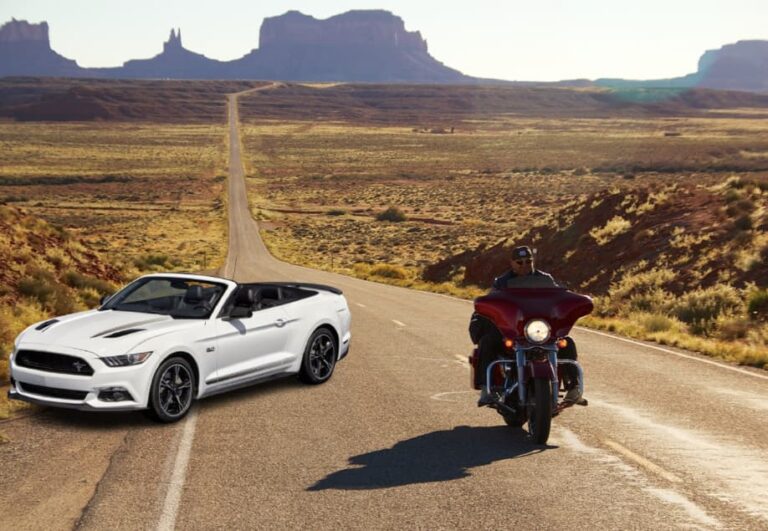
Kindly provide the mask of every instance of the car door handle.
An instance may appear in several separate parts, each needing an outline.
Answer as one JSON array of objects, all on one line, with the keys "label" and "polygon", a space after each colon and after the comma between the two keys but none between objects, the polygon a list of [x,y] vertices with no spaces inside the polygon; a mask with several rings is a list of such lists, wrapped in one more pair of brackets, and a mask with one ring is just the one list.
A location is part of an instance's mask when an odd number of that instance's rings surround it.
[{"label": "car door handle", "polygon": [[275,325],[278,327],[282,327],[286,324],[286,320],[282,319],[283,318],[279,318],[275,320]]}]

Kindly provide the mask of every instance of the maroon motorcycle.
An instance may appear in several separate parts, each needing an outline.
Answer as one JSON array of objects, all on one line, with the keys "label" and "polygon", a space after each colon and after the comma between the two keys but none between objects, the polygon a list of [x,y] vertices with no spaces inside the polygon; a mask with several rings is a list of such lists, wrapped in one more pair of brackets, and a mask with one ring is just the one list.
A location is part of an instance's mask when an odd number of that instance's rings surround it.
[{"label": "maroon motorcycle", "polygon": [[[545,444],[549,436],[552,418],[574,404],[586,405],[583,395],[583,371],[576,357],[575,343],[567,336],[577,320],[594,310],[591,298],[554,285],[550,278],[531,276],[514,278],[507,288],[495,291],[474,300],[475,311],[470,324],[470,335],[476,346],[470,358],[473,385],[477,390],[484,387],[489,406],[497,410],[509,426],[521,427],[527,422],[531,438],[538,444]],[[567,393],[567,400],[560,400],[560,391]],[[480,367],[487,364],[485,373],[480,375]]]}]

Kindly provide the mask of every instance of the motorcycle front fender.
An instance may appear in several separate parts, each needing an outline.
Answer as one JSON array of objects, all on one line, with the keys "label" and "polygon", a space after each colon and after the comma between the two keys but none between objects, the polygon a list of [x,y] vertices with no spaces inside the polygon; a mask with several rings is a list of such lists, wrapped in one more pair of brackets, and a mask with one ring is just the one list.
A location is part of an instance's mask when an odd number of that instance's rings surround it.
[{"label": "motorcycle front fender", "polygon": [[528,378],[541,378],[549,380],[555,380],[554,369],[548,360],[532,360],[527,363]]}]

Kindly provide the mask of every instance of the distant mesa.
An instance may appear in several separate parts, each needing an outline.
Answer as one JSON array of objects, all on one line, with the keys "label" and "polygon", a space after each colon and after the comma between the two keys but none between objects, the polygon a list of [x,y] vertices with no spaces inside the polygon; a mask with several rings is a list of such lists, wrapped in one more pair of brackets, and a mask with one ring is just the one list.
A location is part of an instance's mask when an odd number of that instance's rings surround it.
[{"label": "distant mesa", "polygon": [[595,81],[597,85],[619,88],[705,88],[719,90],[732,90],[756,92],[768,92],[768,40],[745,40],[723,46],[719,49],[706,51],[699,60],[697,72],[682,77],[653,80],[602,79]]},{"label": "distant mesa", "polygon": [[262,78],[287,80],[393,82],[441,82],[445,83],[472,82],[472,78],[444,65],[429,54],[426,42],[418,31],[408,32],[402,19],[389,12],[381,10],[356,10],[322,20],[292,10],[278,17],[267,17],[261,26],[259,48],[232,63],[236,72],[258,72]]},{"label": "distant mesa", "polygon": [[474,81],[474,79],[444,65],[429,54],[426,42],[419,32],[407,32],[402,18],[383,10],[351,11],[322,21],[292,10],[280,16],[266,18],[262,23],[259,46],[240,59],[225,62],[211,59],[183,47],[180,29],[172,30],[160,53],[149,59],[129,60],[119,67],[85,69],[59,55],[50,48],[47,23],[33,24],[15,19],[0,28],[0,76],[22,75],[115,78],[174,79],[279,79],[289,81],[331,81],[453,83]]},{"label": "distant mesa", "polygon": [[697,85],[706,88],[756,91],[760,92],[768,91],[768,41],[760,40],[745,40],[732,44],[726,45],[717,50],[710,50],[704,53],[699,62]]},{"label": "distant mesa", "polygon": [[0,27],[0,76],[13,75],[52,76],[68,76],[73,77],[83,75],[83,71],[75,61],[65,58],[55,52],[50,48],[48,23],[44,22],[37,24],[31,24],[26,21],[13,19]]},{"label": "distant mesa", "polygon": [[[47,23],[32,24],[26,21],[13,19],[0,27],[0,76],[54,76],[135,79],[227,79],[234,80],[273,79],[289,81],[337,81],[354,82],[470,84],[491,81],[471,77],[445,65],[430,55],[427,42],[418,31],[406,31],[403,19],[385,10],[354,10],[322,20],[294,11],[264,19],[260,31],[258,47],[241,58],[230,61],[217,61],[183,47],[180,29],[173,29],[159,54],[151,58],[126,61],[122,66],[109,68],[82,68],[74,61],[63,57],[50,48]],[[768,92],[768,40],[749,40],[726,45],[719,49],[706,51],[700,59],[697,72],[677,78],[650,80],[601,79],[595,81],[575,80],[544,84],[551,86],[603,86],[615,88],[705,88],[760,92]],[[521,85],[543,85],[535,82],[514,82]]]}]

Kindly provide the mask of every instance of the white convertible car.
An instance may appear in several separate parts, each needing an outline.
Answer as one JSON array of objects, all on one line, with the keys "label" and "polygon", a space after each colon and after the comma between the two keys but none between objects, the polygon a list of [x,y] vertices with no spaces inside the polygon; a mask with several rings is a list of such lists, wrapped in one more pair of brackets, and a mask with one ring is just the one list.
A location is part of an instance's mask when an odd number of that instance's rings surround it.
[{"label": "white convertible car", "polygon": [[11,357],[11,385],[8,397],[50,406],[90,410],[123,410],[146,409],[157,421],[172,422],[183,418],[195,399],[261,381],[293,374],[308,384],[320,384],[331,378],[337,361],[347,354],[350,342],[350,312],[345,298],[339,289],[323,285],[300,283],[263,283],[241,284],[222,278],[185,274],[153,274],[139,278],[103,301],[99,309],[59,317],[32,325],[17,337]]}]

